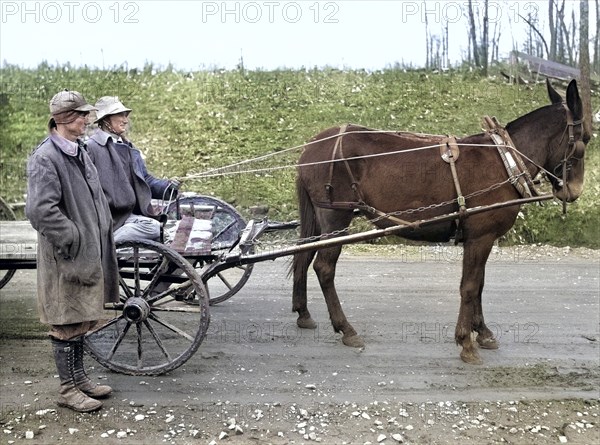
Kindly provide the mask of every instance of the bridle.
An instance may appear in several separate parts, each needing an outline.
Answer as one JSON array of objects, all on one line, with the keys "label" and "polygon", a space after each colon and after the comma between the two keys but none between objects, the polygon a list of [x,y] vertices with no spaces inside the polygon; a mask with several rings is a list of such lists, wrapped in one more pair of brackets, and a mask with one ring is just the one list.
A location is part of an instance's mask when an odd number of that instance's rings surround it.
[{"label": "bridle", "polygon": [[[566,111],[567,124],[559,142],[559,146],[562,142],[567,132],[568,134],[568,144],[563,156],[563,159],[554,167],[553,171],[554,177],[559,180],[558,185],[564,189],[567,185],[568,173],[571,171],[574,161],[581,161],[583,158],[585,145],[582,139],[575,140],[574,131],[574,126],[580,126],[581,130],[580,134],[583,136],[583,119],[574,120],[573,114],[566,104],[562,104]],[[563,195],[563,213],[566,213],[566,195]]]},{"label": "bridle", "polygon": [[562,160],[557,164],[553,170],[554,175],[561,180],[565,180],[565,175],[572,167],[573,160],[579,161],[583,157],[576,157],[577,151],[582,151],[579,144],[584,144],[581,139],[575,141],[574,132],[574,127],[578,125],[581,126],[581,134],[583,134],[583,120],[581,119],[574,121],[572,111],[563,103],[564,108],[566,109],[567,117],[567,124],[559,142],[559,145],[563,140],[565,135],[568,131],[568,144]]}]

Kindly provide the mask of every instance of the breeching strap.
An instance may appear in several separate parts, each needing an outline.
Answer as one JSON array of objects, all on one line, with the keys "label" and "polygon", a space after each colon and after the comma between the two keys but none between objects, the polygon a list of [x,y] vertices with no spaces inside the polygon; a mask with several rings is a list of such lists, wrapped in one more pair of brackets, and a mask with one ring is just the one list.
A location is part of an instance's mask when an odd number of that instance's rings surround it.
[{"label": "breeching strap", "polygon": [[339,152],[339,158],[344,160],[343,164],[346,168],[348,174],[351,181],[351,186],[356,198],[360,202],[364,202],[358,188],[358,184],[352,172],[348,163],[343,154],[343,137],[346,133],[348,124],[343,124],[340,128],[332,153],[332,161],[329,167],[329,181],[325,186],[327,197],[331,203],[333,198],[332,196],[333,188],[332,184],[335,161]]},{"label": "breeching strap", "polygon": [[[407,225],[411,223],[378,210],[366,203],[359,188],[359,184],[355,177],[349,164],[343,153],[343,137],[346,133],[348,124],[344,124],[340,128],[332,153],[332,161],[329,167],[329,180],[325,185],[325,189],[328,201],[316,204],[320,207],[334,209],[356,209],[373,214],[380,218],[384,218],[389,220],[396,224]],[[357,200],[353,202],[333,202],[333,187],[332,183],[333,179],[335,161],[337,158],[342,160],[351,183],[351,187]]]}]

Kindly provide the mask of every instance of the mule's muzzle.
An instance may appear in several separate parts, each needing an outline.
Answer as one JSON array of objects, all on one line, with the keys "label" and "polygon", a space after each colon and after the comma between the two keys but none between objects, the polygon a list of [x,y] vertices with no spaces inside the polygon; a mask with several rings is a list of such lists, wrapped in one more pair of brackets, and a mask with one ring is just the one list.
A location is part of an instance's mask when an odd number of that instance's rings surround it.
[{"label": "mule's muzzle", "polygon": [[567,182],[565,185],[562,179],[560,183],[556,182],[556,186],[553,182],[553,193],[556,198],[562,201],[570,203],[578,199],[581,195],[583,191],[583,181],[575,181]]}]

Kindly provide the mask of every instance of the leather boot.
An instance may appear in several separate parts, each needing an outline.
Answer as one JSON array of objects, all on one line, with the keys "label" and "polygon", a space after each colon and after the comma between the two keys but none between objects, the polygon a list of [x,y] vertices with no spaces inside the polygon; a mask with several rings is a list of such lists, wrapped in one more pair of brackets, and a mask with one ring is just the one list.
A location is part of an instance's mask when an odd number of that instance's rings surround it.
[{"label": "leather boot", "polygon": [[106,397],[112,393],[112,388],[107,385],[100,385],[93,382],[87,375],[84,368],[84,354],[83,337],[80,337],[74,340],[75,346],[74,368],[73,379],[74,377],[74,382],[77,388],[89,396],[95,398],[99,398]]},{"label": "leather boot", "polygon": [[74,382],[75,346],[75,341],[63,341],[52,338],[52,342],[55,361],[60,380],[59,396],[56,403],[60,406],[66,407],[78,412],[90,412],[102,408],[102,402],[89,397],[77,388]]}]

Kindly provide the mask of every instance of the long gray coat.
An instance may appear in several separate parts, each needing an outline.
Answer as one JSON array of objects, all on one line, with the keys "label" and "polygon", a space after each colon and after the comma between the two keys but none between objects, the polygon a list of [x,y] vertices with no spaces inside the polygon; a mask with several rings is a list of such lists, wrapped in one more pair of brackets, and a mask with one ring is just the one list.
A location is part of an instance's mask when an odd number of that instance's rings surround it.
[{"label": "long gray coat", "polygon": [[151,198],[159,199],[168,197],[169,180],[156,178],[148,172],[140,151],[129,142],[118,143],[113,141],[112,137],[107,133],[99,129],[87,141],[88,152],[97,169],[101,173],[100,180],[111,210],[115,230],[121,227],[131,214],[142,215],[149,217],[157,217],[151,205]]},{"label": "long gray coat", "polygon": [[81,155],[70,155],[62,139],[53,134],[42,142],[28,160],[28,190],[26,208],[26,215],[38,233],[37,284],[38,288],[38,306],[41,322],[53,325],[61,325],[103,319],[103,302],[118,302],[118,269],[112,231],[112,221],[107,201],[102,191],[97,172],[81,142],[79,151]]}]

